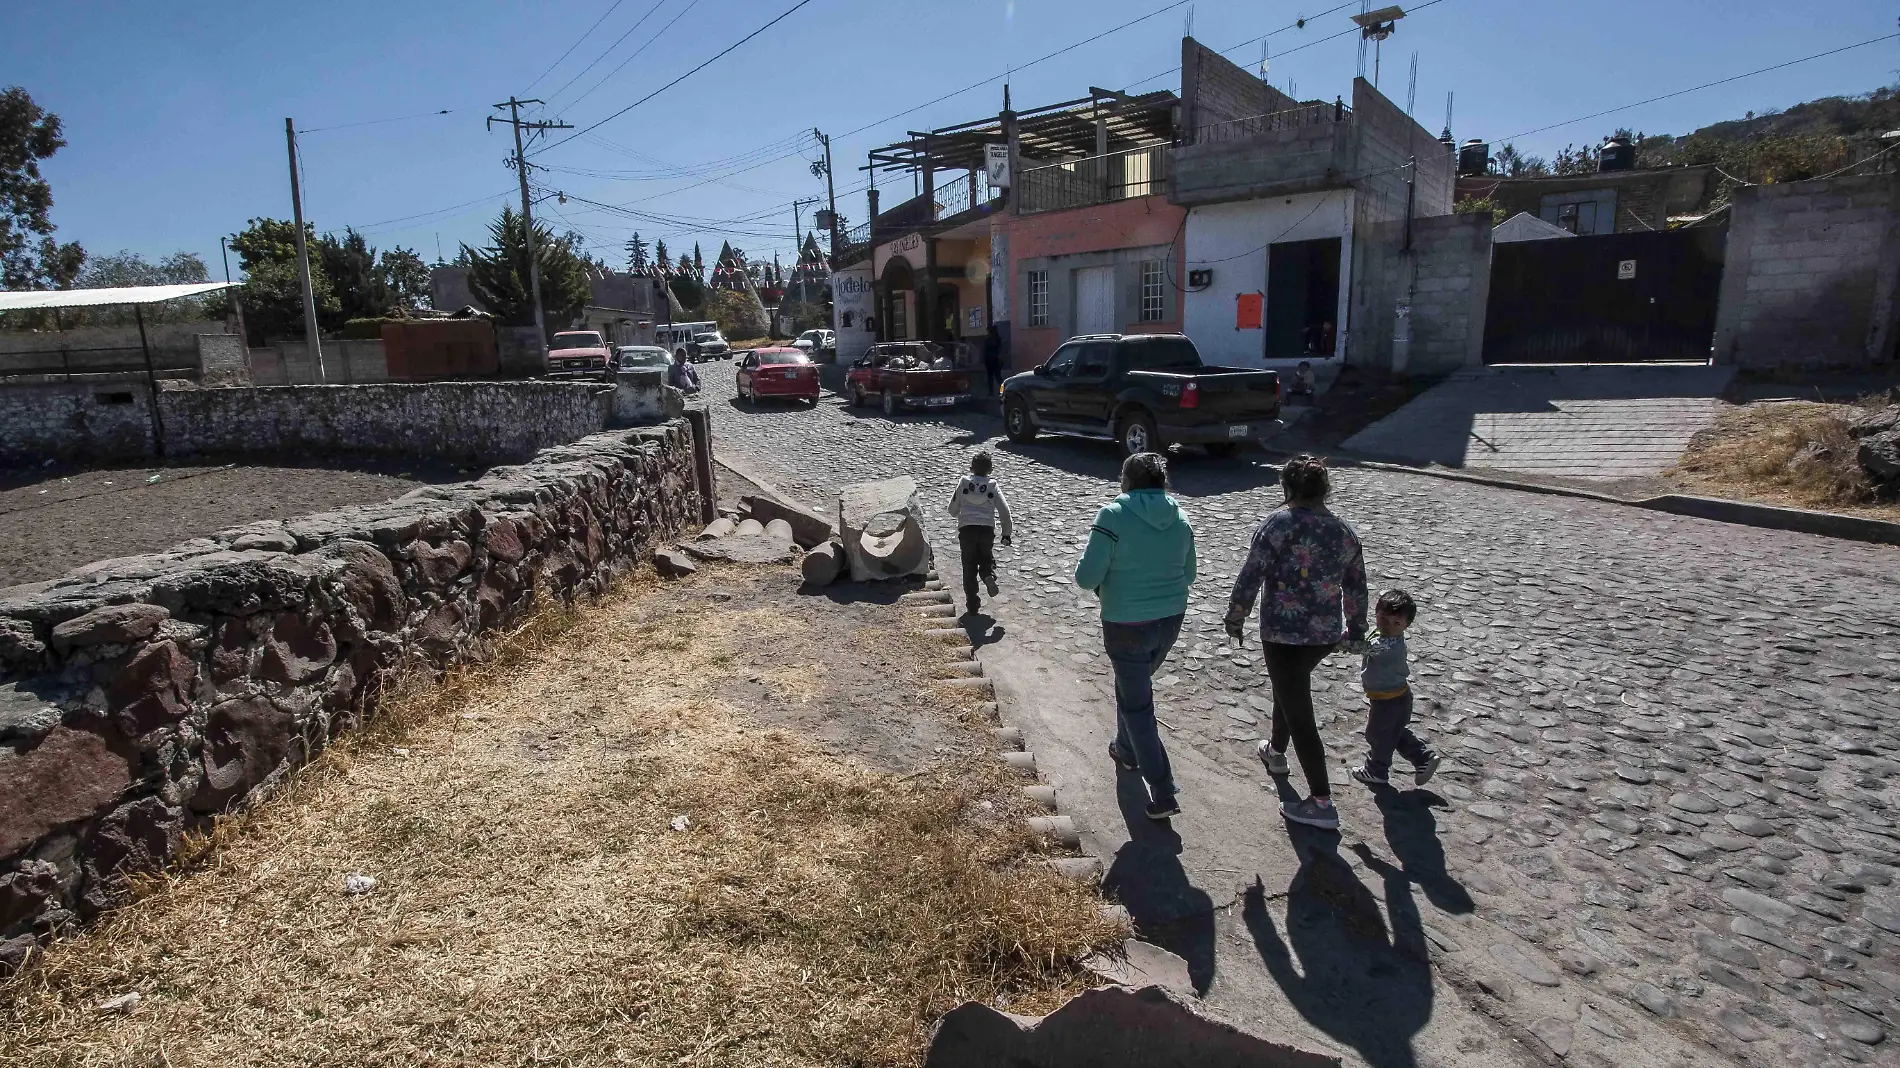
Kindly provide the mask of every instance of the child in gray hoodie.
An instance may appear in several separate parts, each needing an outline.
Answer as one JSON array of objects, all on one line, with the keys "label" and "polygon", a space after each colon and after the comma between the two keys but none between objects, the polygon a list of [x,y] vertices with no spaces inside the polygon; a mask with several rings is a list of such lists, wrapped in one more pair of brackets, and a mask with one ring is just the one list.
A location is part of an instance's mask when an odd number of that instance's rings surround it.
[{"label": "child in gray hoodie", "polygon": [[970,460],[970,474],[962,478],[948,501],[947,513],[957,520],[967,614],[975,615],[979,611],[978,578],[982,579],[992,597],[998,592],[994,551],[997,521],[1000,517],[1002,545],[1011,544],[1011,519],[1007,502],[1000,487],[990,479],[992,460],[988,452],[978,452]]},{"label": "child in gray hoodie", "polygon": [[1404,634],[1416,617],[1416,604],[1406,591],[1391,590],[1382,594],[1376,603],[1375,618],[1378,636],[1366,645],[1363,658],[1362,680],[1370,705],[1365,735],[1370,750],[1364,765],[1348,769],[1352,778],[1369,786],[1387,786],[1390,765],[1395,749],[1414,766],[1415,785],[1424,786],[1440,766],[1440,757],[1410,730],[1413,702],[1408,682],[1409,670]]}]

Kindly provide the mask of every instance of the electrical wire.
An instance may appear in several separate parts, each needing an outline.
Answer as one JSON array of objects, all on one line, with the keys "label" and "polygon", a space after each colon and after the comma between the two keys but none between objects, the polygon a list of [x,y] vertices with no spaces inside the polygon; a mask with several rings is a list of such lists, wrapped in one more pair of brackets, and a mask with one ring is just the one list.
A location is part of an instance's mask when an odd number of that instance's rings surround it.
[{"label": "electrical wire", "polygon": [[[697,5],[698,0],[691,0],[678,13],[608,73],[567,104],[577,104],[599,89],[653,44]],[[638,23],[611,46],[596,62],[606,59],[618,45],[652,14],[664,4],[665,0],[658,0],[653,8]],[[594,64],[590,64],[553,94],[550,99],[557,98]]]},{"label": "electrical wire", "polygon": [[[1350,0],[1335,7],[1311,16],[1304,16],[1292,23],[1257,37],[1220,50],[1217,54],[1225,55],[1268,39],[1281,33],[1296,29],[1303,29],[1305,24],[1357,5],[1355,0]],[[1176,66],[1127,84],[1122,91],[1126,92],[1136,86],[1180,71],[1182,67]],[[1346,33],[1358,32],[1356,28]]]},{"label": "electrical wire", "polygon": [[1730,76],[1693,87],[1668,93],[1515,134],[1499,139],[1500,143],[1506,143],[1522,137],[1593,119],[1754,76],[1879,43],[1900,39],[1900,33],[1894,33],[1757,69],[1746,73]]},{"label": "electrical wire", "polygon": [[797,0],[794,4],[748,34],[711,57],[619,110],[544,148],[542,152],[549,151],[601,126],[650,100],[728,55],[783,20],[809,4],[813,0]]},{"label": "electrical wire", "polygon": [[605,13],[591,26],[546,69],[528,84],[527,90],[530,90],[563,62],[622,4],[625,0],[614,0]]},{"label": "electrical wire", "polygon": [[299,136],[310,134],[388,123],[441,116],[473,110],[472,108],[443,109],[431,112],[389,117],[345,123],[323,127],[308,128],[297,131]]}]

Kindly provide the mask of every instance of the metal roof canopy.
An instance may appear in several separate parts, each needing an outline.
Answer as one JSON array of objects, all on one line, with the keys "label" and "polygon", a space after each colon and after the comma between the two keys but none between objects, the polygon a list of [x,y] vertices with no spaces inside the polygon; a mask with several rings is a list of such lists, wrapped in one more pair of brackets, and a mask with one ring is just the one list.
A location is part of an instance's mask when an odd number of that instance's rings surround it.
[{"label": "metal roof canopy", "polygon": [[209,282],[187,284],[45,291],[0,291],[0,312],[10,311],[122,305],[142,305],[195,296],[235,287],[238,283]]},{"label": "metal roof canopy", "polygon": [[[1098,111],[1107,128],[1109,152],[1173,140],[1176,93],[1166,89],[1135,96],[1093,87],[1089,96],[1015,114],[1020,156],[1029,160],[1042,161],[1095,156]],[[938,170],[981,170],[985,164],[985,145],[1003,141],[1002,121],[998,116],[924,132],[910,131],[911,139],[871,150],[866,171],[916,170],[928,166]]]}]

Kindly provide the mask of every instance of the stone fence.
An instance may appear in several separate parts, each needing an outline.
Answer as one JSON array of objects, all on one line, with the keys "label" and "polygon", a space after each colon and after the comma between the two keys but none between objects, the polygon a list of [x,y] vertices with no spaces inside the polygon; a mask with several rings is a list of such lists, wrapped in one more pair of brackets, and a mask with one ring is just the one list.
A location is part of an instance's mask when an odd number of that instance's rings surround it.
[{"label": "stone fence", "polygon": [[594,592],[698,520],[692,433],[677,420],[663,426],[599,434],[545,451],[523,466],[496,468],[477,481],[422,489],[388,502],[231,530],[156,554],[97,563],[52,581],[0,590],[0,975],[17,966],[42,938],[111,904],[123,875],[164,865],[184,834],[279,782],[339,732],[372,715],[379,696],[403,670],[432,672],[481,655],[484,632],[518,622],[534,603]]},{"label": "stone fence", "polygon": [[[615,389],[603,383],[527,381],[482,381],[220,388],[194,388],[166,382],[160,390],[158,427],[166,457],[284,454],[371,454],[438,457],[479,462],[520,462],[551,445],[573,441],[612,425]],[[0,384],[0,465],[36,465],[48,459],[99,461],[141,460],[153,456],[151,397],[144,383]]]}]

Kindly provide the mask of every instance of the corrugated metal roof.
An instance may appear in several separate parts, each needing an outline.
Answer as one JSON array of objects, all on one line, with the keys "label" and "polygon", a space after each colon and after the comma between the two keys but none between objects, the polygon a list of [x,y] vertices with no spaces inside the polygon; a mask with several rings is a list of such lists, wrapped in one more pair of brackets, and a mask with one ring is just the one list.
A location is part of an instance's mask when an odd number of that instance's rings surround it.
[{"label": "corrugated metal roof", "polygon": [[0,291],[0,312],[26,310],[121,305],[142,305],[201,295],[232,287],[238,283],[210,282],[190,284],[40,291]]}]

